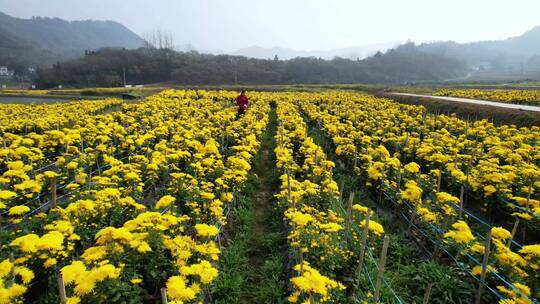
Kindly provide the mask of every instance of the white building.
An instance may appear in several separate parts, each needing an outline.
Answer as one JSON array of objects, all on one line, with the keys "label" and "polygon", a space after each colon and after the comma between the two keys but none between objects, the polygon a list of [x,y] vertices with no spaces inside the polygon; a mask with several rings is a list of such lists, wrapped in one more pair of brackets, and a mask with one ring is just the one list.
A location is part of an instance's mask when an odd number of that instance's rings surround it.
[{"label": "white building", "polygon": [[10,72],[7,67],[4,66],[0,66],[0,76],[10,76]]}]

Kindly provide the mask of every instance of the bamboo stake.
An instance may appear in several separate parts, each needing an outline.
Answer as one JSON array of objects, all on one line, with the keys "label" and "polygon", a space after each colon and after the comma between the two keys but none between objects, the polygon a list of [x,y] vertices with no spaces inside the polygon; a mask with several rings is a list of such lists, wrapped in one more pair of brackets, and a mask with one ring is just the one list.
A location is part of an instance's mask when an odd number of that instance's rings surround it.
[{"label": "bamboo stake", "polygon": [[424,295],[423,302],[421,303],[425,304],[428,304],[429,302],[429,301],[434,283],[429,283],[427,287],[426,291]]},{"label": "bamboo stake", "polygon": [[162,287],[160,290],[161,296],[161,300],[162,304],[168,304],[167,291],[166,287]]},{"label": "bamboo stake", "polygon": [[65,304],[67,302],[65,286],[64,282],[63,275],[60,273],[57,278],[58,286],[60,301],[61,304]]},{"label": "bamboo stake", "polygon": [[366,246],[368,234],[369,232],[369,225],[371,213],[371,209],[368,209],[368,210],[365,222],[365,226],[363,230],[361,243],[360,256],[359,264],[360,272],[362,271],[363,264],[365,253]]},{"label": "bamboo stake", "polygon": [[488,232],[486,236],[485,247],[482,265],[482,270],[479,284],[476,296],[476,300],[475,302],[476,304],[480,304],[481,300],[481,297],[483,290],[488,264],[490,251],[491,239],[491,230],[488,230]]},{"label": "bamboo stake", "polygon": [[518,217],[515,222],[511,233],[511,237],[509,239],[507,243],[507,247],[510,248],[513,240],[517,231],[517,228],[519,224],[520,220]]},{"label": "bamboo stake", "polygon": [[381,288],[382,284],[383,276],[385,269],[385,265],[386,261],[387,251],[389,243],[389,236],[385,236],[382,249],[378,267],[378,272],[376,280],[375,290],[374,297],[374,301],[375,303],[379,302]]}]

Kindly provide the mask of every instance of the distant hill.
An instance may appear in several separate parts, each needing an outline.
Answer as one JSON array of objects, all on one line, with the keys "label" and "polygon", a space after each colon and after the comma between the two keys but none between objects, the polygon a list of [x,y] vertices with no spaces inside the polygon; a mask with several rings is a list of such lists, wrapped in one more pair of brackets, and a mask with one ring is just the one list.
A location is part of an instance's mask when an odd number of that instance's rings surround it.
[{"label": "distant hill", "polygon": [[301,50],[297,50],[279,47],[267,48],[256,46],[249,47],[240,49],[229,54],[261,59],[271,59],[277,55],[279,59],[285,60],[300,57],[313,57],[325,59],[331,59],[335,57],[338,57],[350,59],[363,59],[374,54],[378,51],[385,51],[399,44],[398,42],[390,42],[388,43],[374,44],[345,48],[341,48],[326,50],[315,50],[311,51]]},{"label": "distant hill", "polygon": [[486,41],[467,43],[462,44],[450,41],[425,43],[418,45],[418,49],[422,51],[448,57],[454,58],[466,62],[473,71],[495,74],[510,74],[528,76],[540,76],[536,74],[538,70],[537,64],[537,59],[540,54],[540,25],[528,31],[521,35],[502,40]]},{"label": "distant hill", "polygon": [[[501,80],[540,79],[540,25],[520,35],[501,40],[483,41],[467,43],[459,43],[451,41],[439,41],[423,43],[416,45],[412,44],[419,52],[435,55],[439,58],[448,58],[464,63],[469,72],[464,74],[470,80],[484,80],[497,79]],[[286,60],[297,58],[316,57],[314,58],[330,59],[338,57],[356,60],[370,57],[379,51],[384,52],[394,48],[397,43],[386,43],[388,44],[369,45],[323,51],[308,51],[277,47],[267,48],[256,46],[241,49],[230,54],[235,55],[261,59],[273,59],[276,54],[279,59]],[[411,43],[407,42],[401,50],[411,49]]]},{"label": "distant hill", "polygon": [[512,37],[504,40],[494,41],[486,41],[474,43],[471,43],[472,46],[484,47],[484,48],[502,52],[517,54],[525,56],[529,56],[540,55],[540,26],[537,26],[521,35],[522,36]]},{"label": "distant hill", "polygon": [[35,17],[31,19],[22,19],[13,17],[0,12],[0,66],[3,60],[20,61],[35,63],[51,62],[73,58],[84,55],[85,50],[93,50],[105,47],[137,48],[143,46],[144,40],[126,27],[116,22],[110,21],[67,21],[57,18],[51,18]]}]

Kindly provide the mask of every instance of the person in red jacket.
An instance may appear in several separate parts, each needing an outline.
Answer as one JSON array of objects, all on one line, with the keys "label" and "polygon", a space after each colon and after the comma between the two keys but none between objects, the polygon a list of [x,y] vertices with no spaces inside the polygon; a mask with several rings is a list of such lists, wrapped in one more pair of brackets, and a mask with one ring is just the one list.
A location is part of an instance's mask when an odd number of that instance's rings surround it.
[{"label": "person in red jacket", "polygon": [[242,90],[240,95],[236,98],[236,104],[238,108],[238,117],[242,116],[244,114],[248,107],[248,98],[246,95],[246,91],[244,90]]}]

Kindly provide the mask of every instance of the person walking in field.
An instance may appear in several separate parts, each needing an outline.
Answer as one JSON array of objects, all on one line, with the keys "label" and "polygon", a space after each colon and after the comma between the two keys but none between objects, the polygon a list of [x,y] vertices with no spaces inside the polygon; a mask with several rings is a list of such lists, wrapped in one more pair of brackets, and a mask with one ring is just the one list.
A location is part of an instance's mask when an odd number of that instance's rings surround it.
[{"label": "person walking in field", "polygon": [[238,113],[237,115],[238,117],[243,116],[248,107],[248,98],[246,95],[246,91],[244,90],[242,90],[240,95],[236,98],[236,104],[238,108]]}]

